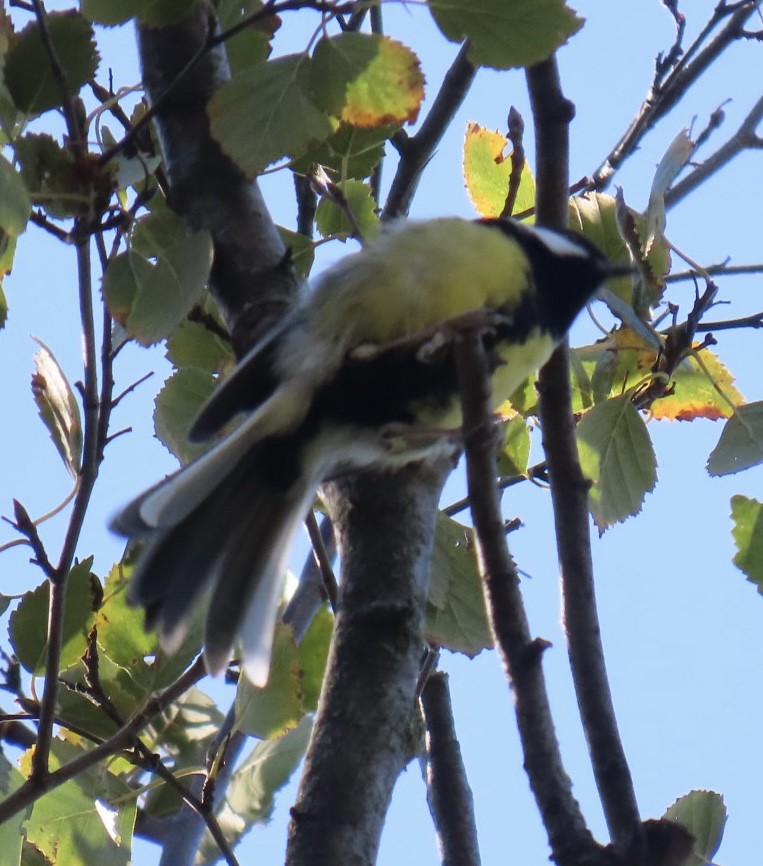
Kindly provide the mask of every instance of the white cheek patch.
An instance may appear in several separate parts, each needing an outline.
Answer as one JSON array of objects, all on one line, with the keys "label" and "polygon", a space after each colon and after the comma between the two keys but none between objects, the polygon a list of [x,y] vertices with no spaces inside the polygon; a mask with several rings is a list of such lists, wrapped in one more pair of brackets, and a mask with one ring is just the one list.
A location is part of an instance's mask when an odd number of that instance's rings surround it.
[{"label": "white cheek patch", "polygon": [[533,232],[544,244],[548,248],[550,252],[558,256],[578,257],[583,259],[588,257],[589,253],[584,247],[575,243],[575,241],[568,237],[542,227],[535,226],[528,227],[528,231]]}]

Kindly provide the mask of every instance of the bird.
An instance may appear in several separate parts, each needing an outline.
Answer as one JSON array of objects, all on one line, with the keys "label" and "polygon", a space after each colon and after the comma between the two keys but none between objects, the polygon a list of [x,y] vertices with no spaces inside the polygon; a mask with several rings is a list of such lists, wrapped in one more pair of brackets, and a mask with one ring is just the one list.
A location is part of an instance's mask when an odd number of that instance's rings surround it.
[{"label": "bird", "polygon": [[207,670],[216,675],[226,669],[238,643],[246,676],[256,687],[267,684],[273,637],[289,546],[321,483],[356,471],[394,469],[452,451],[461,424],[458,374],[450,331],[471,318],[485,317],[482,339],[491,360],[494,407],[505,400],[548,359],[584,306],[608,278],[625,272],[580,234],[528,225],[512,219],[438,218],[385,223],[376,239],[330,266],[308,285],[288,313],[257,342],[213,393],[190,428],[190,441],[213,441],[208,451],[132,500],[112,521],[112,530],[141,544],[127,597],[131,604],[144,607],[146,628],[159,628],[160,644],[168,653],[179,648],[199,607],[205,604],[204,653]]}]

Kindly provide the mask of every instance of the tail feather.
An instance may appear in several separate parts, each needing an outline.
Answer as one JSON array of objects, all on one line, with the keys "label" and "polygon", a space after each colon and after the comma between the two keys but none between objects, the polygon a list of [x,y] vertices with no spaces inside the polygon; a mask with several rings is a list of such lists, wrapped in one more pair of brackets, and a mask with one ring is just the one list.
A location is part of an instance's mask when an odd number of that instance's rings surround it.
[{"label": "tail feather", "polygon": [[238,428],[208,451],[176,473],[153,486],[130,503],[112,520],[111,527],[116,533],[133,538],[141,538],[183,522],[228,476],[240,471],[239,466],[248,460],[247,455],[262,440],[278,434],[287,434],[296,428],[303,419],[309,406],[305,383],[296,380],[286,383]]},{"label": "tail feather", "polygon": [[313,497],[317,483],[310,475],[300,475],[286,492],[263,492],[262,482],[254,495],[247,496],[245,508],[240,513],[245,515],[228,541],[208,610],[205,625],[205,650],[208,667],[213,673],[222,670],[230,657],[236,637],[241,639],[245,667],[249,678],[255,685],[263,685],[267,680],[272,642],[278,604],[282,594],[285,562],[291,541]]},{"label": "tail feather", "polygon": [[[266,684],[274,624],[283,582],[283,571],[289,544],[313,497],[320,473],[305,468],[307,453],[300,435],[247,444],[243,456],[232,449],[216,455],[188,483],[185,469],[159,487],[164,506],[155,510],[155,500],[139,498],[114,523],[122,531],[136,523],[146,544],[129,589],[130,602],[146,607],[146,625],[159,628],[162,646],[169,652],[178,648],[184,638],[195,608],[204,597],[210,598],[205,627],[205,656],[209,672],[218,673],[225,669],[237,639],[242,638],[247,674],[256,685]],[[218,480],[216,485],[195,496],[201,475]],[[215,476],[213,470],[227,470],[227,475]],[[214,455],[227,445],[223,444],[209,453]],[[150,525],[159,517],[160,527]]]}]

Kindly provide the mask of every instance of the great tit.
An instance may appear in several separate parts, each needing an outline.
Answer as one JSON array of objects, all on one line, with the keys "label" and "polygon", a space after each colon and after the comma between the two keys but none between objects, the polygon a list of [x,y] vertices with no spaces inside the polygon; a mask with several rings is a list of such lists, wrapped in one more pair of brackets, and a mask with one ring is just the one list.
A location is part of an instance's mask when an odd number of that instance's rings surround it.
[{"label": "great tit", "polygon": [[545,362],[602,281],[622,269],[613,266],[594,245],[575,233],[526,226],[512,220],[438,219],[387,225],[373,242],[323,271],[285,317],[253,347],[215,391],[192,426],[189,439],[204,442],[242,413],[240,425],[191,463],[136,498],[113,520],[114,531],[143,543],[129,590],[130,602],[145,606],[147,627],[159,627],[162,647],[171,652],[182,642],[197,605],[206,603],[205,658],[210,673],[222,672],[240,641],[245,672],[255,685],[265,684],[288,547],[322,482],[350,472],[399,467],[453,449],[453,435],[460,425],[458,378],[449,325],[465,316],[491,316],[482,338],[494,361],[493,390],[496,406]]}]

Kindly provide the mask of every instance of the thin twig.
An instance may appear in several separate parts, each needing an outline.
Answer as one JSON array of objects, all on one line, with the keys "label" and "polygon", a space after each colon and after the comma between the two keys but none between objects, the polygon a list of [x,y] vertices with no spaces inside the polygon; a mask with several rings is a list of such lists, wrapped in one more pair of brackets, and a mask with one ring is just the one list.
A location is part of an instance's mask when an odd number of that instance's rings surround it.
[{"label": "thin twig", "polygon": [[[732,43],[744,36],[744,25],[760,4],[761,0],[746,0],[735,4],[719,3],[704,28],[663,82],[656,76],[648,95],[630,126],[593,175],[592,186],[598,190],[604,189],[623,162],[635,152],[645,134],[678,103],[699,78]],[[728,21],[715,38],[707,42],[718,23],[728,16]]]},{"label": "thin twig", "polygon": [[657,57],[655,67],[655,81],[661,81],[665,76],[678,62],[683,52],[682,43],[686,21],[685,16],[678,9],[678,0],[662,0],[663,5],[666,7],[672,16],[676,25],[676,36],[673,44],[665,56],[660,52]]},{"label": "thin twig", "polygon": [[756,131],[763,118],[763,96],[755,104],[734,135],[683,179],[668,190],[665,196],[665,204],[668,208],[672,207],[723,167],[732,159],[743,151],[749,149],[763,149],[763,137],[759,136]]},{"label": "thin twig", "polygon": [[763,311],[749,316],[734,319],[717,321],[698,324],[694,330],[698,333],[711,333],[715,331],[732,330],[747,328],[758,329],[763,328]]},{"label": "thin twig", "polygon": [[50,70],[58,86],[61,96],[61,104],[66,124],[69,140],[68,145],[76,157],[84,155],[86,149],[86,145],[75,107],[66,72],[58,57],[55,47],[52,42],[47,24],[47,13],[42,0],[32,0],[32,5],[37,21],[41,41],[48,59]]},{"label": "thin twig", "polygon": [[[711,276],[732,276],[758,274],[763,273],[763,264],[735,265],[721,264],[706,266],[703,270]],[[697,273],[694,269],[680,271],[675,271],[668,275],[665,279],[667,283],[683,281],[696,280]]]},{"label": "thin twig", "polygon": [[[504,490],[526,481],[530,481],[539,484],[547,481],[547,466],[544,460],[532,466],[528,467],[524,474],[503,477],[499,477],[496,482],[499,490]],[[465,510],[469,507],[469,498],[467,496],[450,504],[441,510],[446,516],[452,516]]]},{"label": "thin twig", "polygon": [[331,559],[324,544],[321,529],[318,524],[314,511],[310,509],[305,521],[313,550],[313,554],[321,575],[327,598],[333,612],[337,611],[338,595],[338,587],[336,577],[332,565]]},{"label": "thin twig", "polygon": [[14,528],[22,534],[34,553],[34,563],[40,567],[47,578],[52,579],[55,574],[55,568],[50,561],[37,529],[37,522],[32,520],[25,508],[18,500],[13,500],[15,522],[9,521]]},{"label": "thin twig", "polygon": [[501,218],[507,218],[512,216],[521,182],[522,175],[525,163],[525,152],[523,144],[524,124],[522,116],[515,107],[511,105],[508,117],[508,137],[512,144],[511,163],[511,169],[506,200],[501,214]]},{"label": "thin twig", "polygon": [[[306,558],[299,579],[299,585],[287,605],[283,615],[283,622],[291,626],[294,631],[295,640],[299,643],[304,636],[318,611],[322,608],[326,601],[326,591],[324,577],[312,551]],[[325,515],[320,521],[319,532],[328,561],[332,563],[336,556],[337,543],[331,519]]]},{"label": "thin twig", "polygon": [[163,692],[147,702],[143,710],[137,714],[121,729],[97,746],[54,771],[38,777],[32,775],[18,788],[0,802],[0,824],[25,808],[42,795],[56,788],[104,760],[113,756],[130,747],[135,735],[157,715],[171,705],[206,674],[206,668],[201,657],[177,680]]}]

